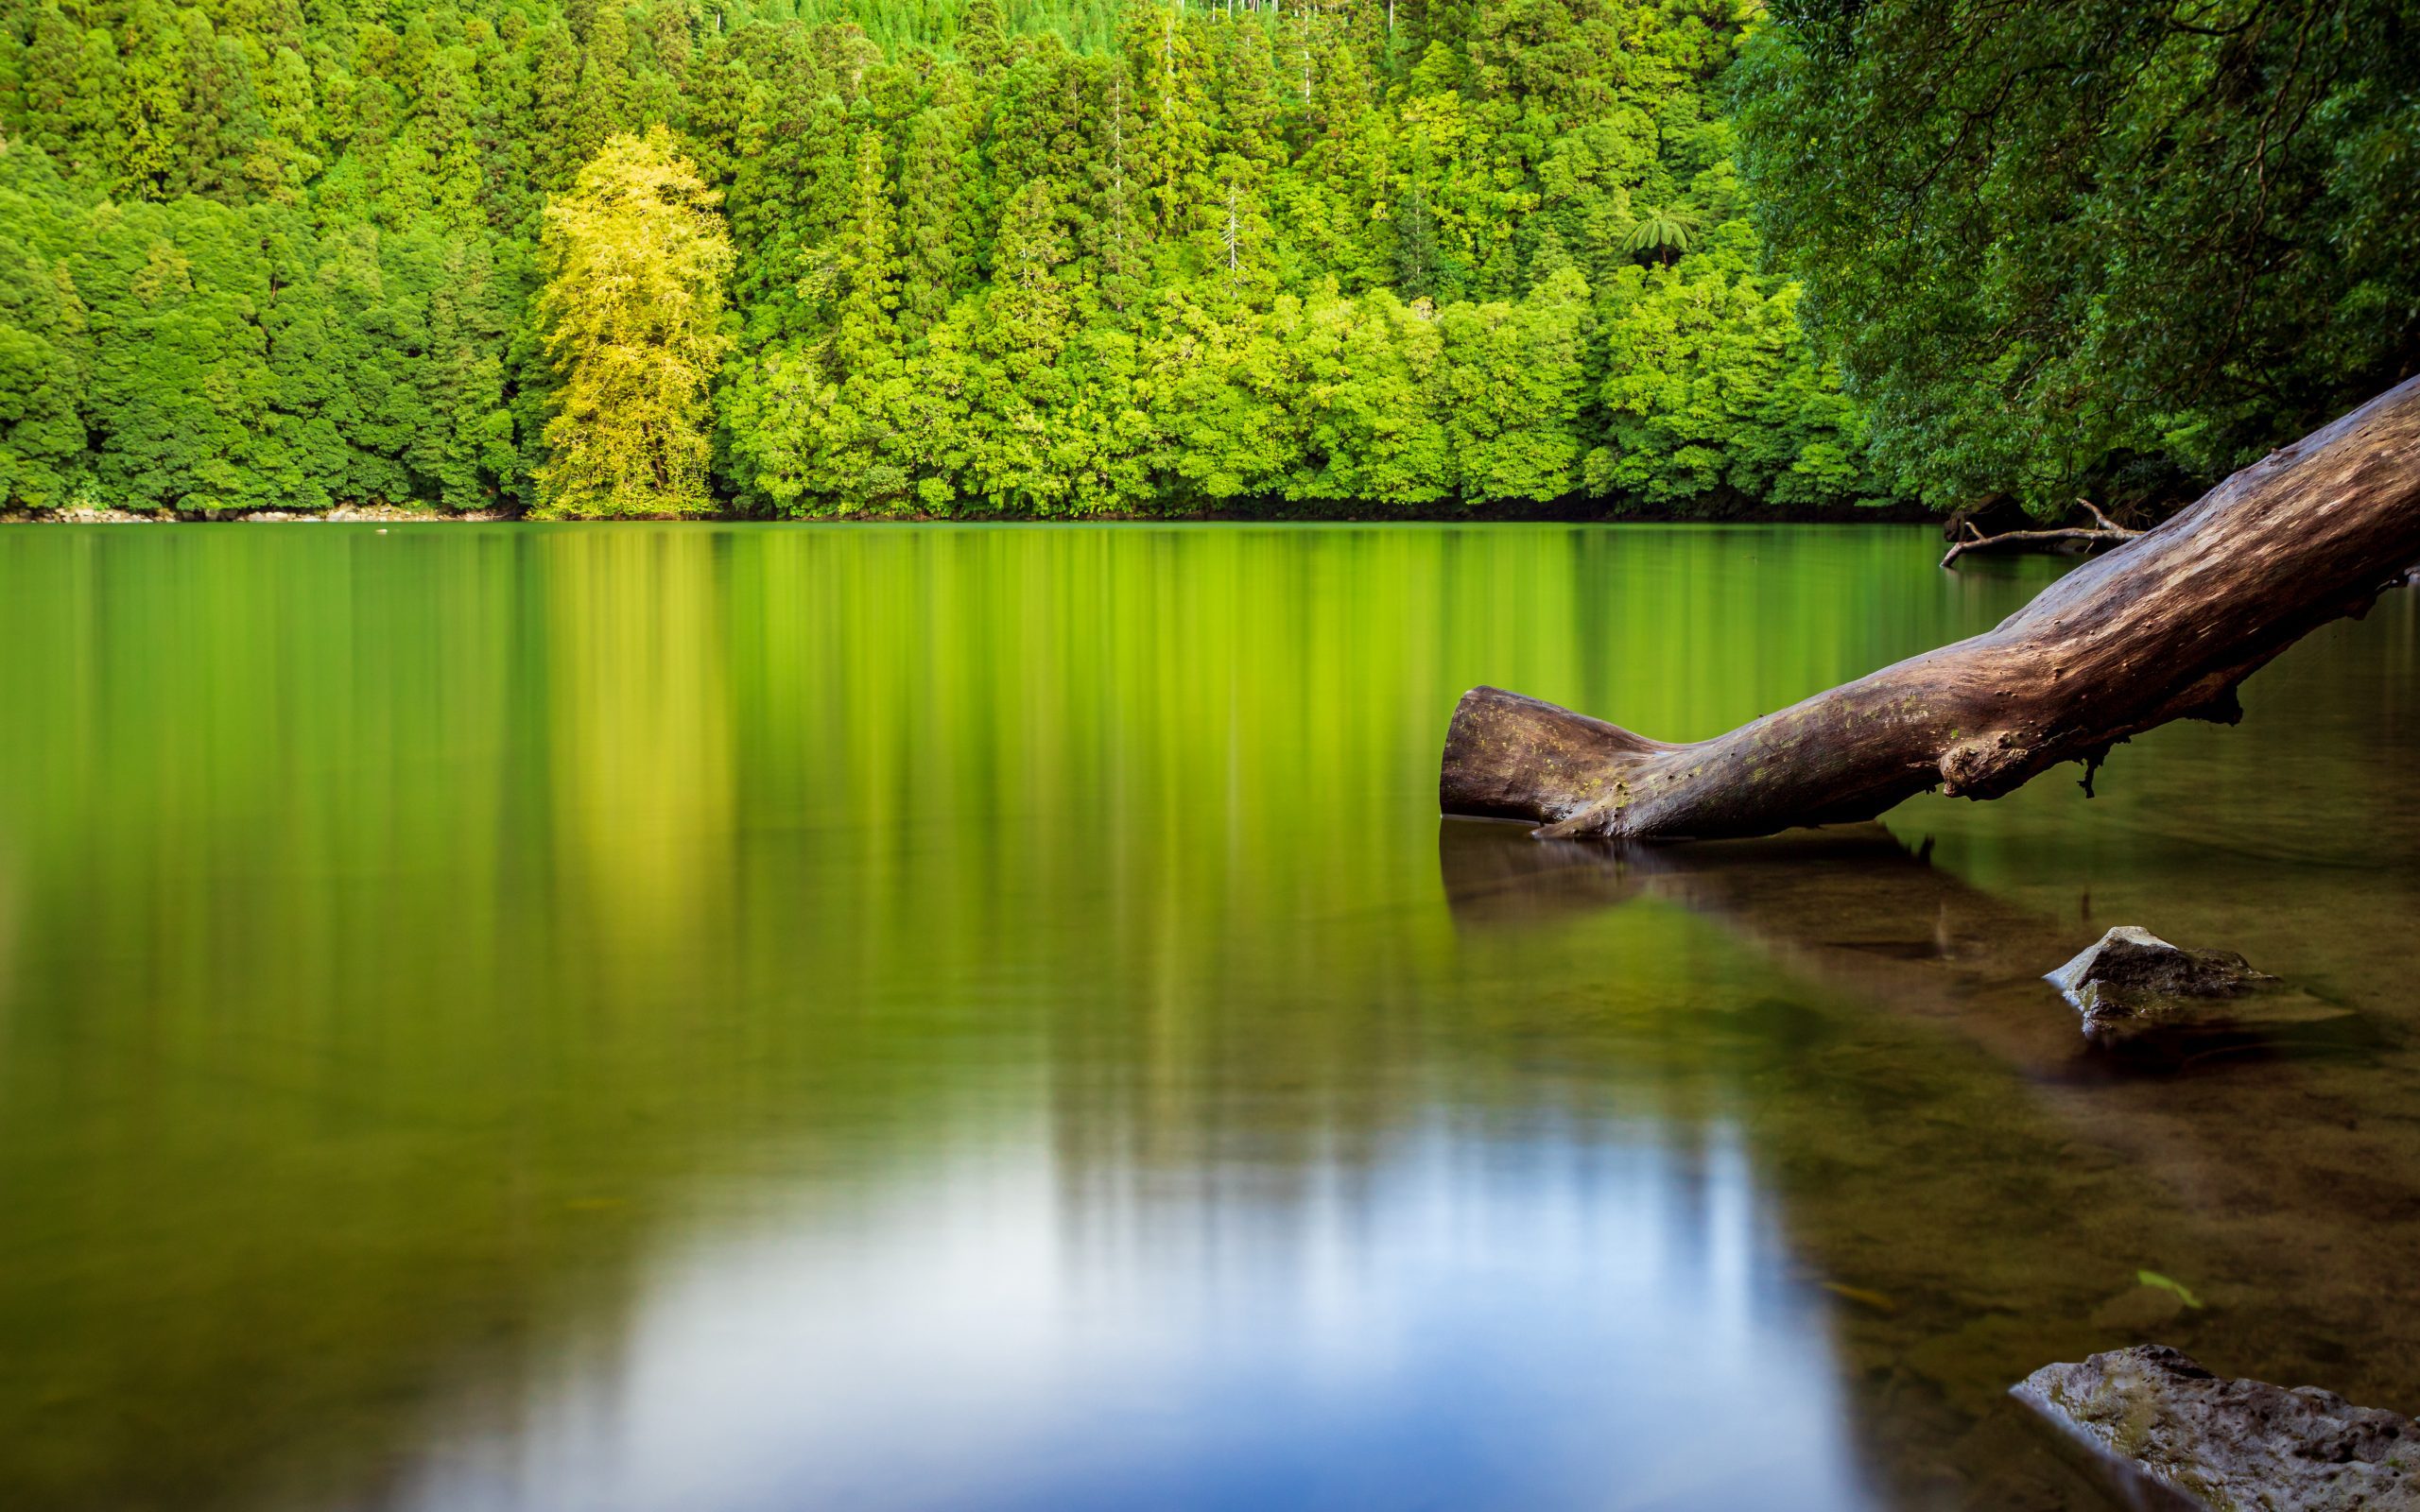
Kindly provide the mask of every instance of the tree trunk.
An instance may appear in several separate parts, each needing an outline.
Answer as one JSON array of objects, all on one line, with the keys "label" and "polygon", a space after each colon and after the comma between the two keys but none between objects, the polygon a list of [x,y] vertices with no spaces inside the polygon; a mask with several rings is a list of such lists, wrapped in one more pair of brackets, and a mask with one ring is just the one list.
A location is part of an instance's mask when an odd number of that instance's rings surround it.
[{"label": "tree trunk", "polygon": [[2235,474],[2176,518],[2069,573],[1992,631],[1876,671],[1706,742],[1668,745],[1520,695],[1482,686],[1463,696],[1447,732],[1439,794],[1444,813],[1530,820],[1543,836],[1670,839],[1754,836],[1794,827],[1869,819],[1927,788],[1979,799],[2002,796],[2059,762],[2084,761],[2086,782],[2113,744],[2179,717],[2236,723],[2238,684],[2313,628],[2365,610],[2420,558],[2420,379],[2412,379],[2311,436]]}]

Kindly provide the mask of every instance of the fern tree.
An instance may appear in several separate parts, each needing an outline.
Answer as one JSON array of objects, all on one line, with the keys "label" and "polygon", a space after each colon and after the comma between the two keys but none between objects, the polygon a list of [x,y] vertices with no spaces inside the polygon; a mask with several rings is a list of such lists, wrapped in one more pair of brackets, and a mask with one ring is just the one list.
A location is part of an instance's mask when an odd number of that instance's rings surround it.
[{"label": "fern tree", "polygon": [[1648,211],[1632,226],[1620,242],[1622,254],[1669,266],[1690,249],[1692,234],[1700,228],[1698,218],[1685,212],[1669,208]]}]

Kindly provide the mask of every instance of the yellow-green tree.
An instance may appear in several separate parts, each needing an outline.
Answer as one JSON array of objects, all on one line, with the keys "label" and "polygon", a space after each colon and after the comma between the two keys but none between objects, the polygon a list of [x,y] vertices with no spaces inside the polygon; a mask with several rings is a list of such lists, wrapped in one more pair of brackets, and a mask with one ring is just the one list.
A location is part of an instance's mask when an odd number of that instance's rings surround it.
[{"label": "yellow-green tree", "polygon": [[709,385],[732,339],[724,328],[724,284],[735,259],[715,194],[678,150],[663,126],[644,135],[614,135],[579,175],[573,189],[545,207],[544,236],[549,281],[539,298],[549,354],[562,383],[558,411],[544,432],[551,455],[538,472],[542,514],[549,516],[663,516],[708,512],[714,506],[707,490],[712,417]]}]

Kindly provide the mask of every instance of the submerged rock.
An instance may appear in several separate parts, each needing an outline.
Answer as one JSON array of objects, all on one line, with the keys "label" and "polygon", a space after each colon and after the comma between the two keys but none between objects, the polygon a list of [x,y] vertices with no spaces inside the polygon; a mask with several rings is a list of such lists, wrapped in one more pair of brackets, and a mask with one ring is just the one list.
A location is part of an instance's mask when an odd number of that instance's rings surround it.
[{"label": "submerged rock", "polygon": [[2014,1395],[2082,1442],[2186,1499],[2188,1504],[2220,1512],[2420,1512],[2420,1424],[2389,1411],[2354,1406],[2333,1393],[2312,1387],[2286,1389],[2252,1380],[2222,1380],[2174,1349],[2150,1344],[2040,1368],[2012,1390]]}]

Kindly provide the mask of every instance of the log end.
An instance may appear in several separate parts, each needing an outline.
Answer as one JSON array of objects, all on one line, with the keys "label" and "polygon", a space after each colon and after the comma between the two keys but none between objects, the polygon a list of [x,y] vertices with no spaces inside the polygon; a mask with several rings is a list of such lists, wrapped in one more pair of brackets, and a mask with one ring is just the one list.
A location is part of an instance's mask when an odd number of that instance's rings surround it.
[{"label": "log end", "polygon": [[1449,725],[1441,767],[1440,808],[1446,815],[1512,819],[1543,825],[1569,816],[1611,796],[1620,758],[1661,751],[1668,747],[1607,723],[1541,700],[1483,685],[1467,692],[1459,702]]}]

